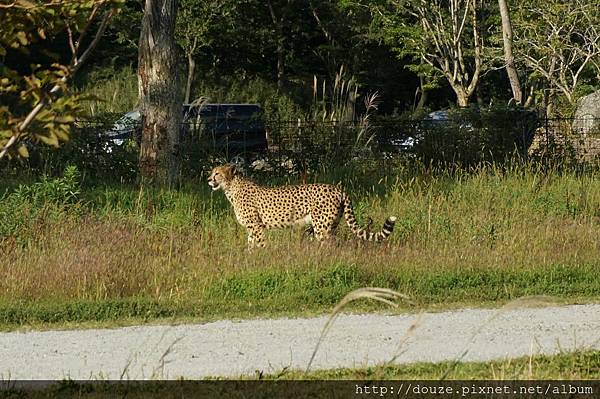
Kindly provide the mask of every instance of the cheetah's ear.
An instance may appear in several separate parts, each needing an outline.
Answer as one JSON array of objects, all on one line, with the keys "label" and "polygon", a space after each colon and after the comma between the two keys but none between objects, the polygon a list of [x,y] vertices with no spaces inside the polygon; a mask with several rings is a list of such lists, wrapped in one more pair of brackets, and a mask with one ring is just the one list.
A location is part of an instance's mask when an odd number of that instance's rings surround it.
[{"label": "cheetah's ear", "polygon": [[225,167],[226,172],[229,178],[233,178],[234,176],[238,174],[238,172],[236,166],[233,164],[227,164]]}]

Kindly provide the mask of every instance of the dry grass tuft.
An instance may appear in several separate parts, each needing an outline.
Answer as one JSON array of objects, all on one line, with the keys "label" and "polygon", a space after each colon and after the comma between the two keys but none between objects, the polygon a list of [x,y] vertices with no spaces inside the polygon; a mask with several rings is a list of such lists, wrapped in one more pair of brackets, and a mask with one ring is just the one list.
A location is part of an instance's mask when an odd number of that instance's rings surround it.
[{"label": "dry grass tuft", "polygon": [[518,298],[507,303],[499,309],[476,329],[472,335],[462,353],[453,361],[439,379],[446,379],[450,374],[468,353],[470,349],[469,345],[473,343],[476,337],[489,325],[496,319],[506,312],[514,309],[523,308],[547,306],[557,305],[556,299],[548,296],[537,295],[535,296],[530,296]]},{"label": "dry grass tuft", "polygon": [[317,353],[321,343],[326,335],[341,312],[349,303],[362,299],[369,299],[383,303],[395,307],[399,306],[398,305],[395,300],[403,300],[409,303],[413,304],[413,303],[408,296],[389,289],[372,287],[368,287],[355,290],[346,295],[335,307],[329,317],[322,331],[306,368],[306,372],[308,372]]}]

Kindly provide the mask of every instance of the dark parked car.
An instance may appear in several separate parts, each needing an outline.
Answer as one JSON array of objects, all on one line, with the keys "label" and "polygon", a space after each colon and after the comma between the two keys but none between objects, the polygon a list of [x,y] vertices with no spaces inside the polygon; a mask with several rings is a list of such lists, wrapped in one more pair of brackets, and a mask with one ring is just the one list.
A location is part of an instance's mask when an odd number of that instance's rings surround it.
[{"label": "dark parked car", "polygon": [[258,153],[266,151],[268,146],[264,122],[262,118],[263,112],[259,105],[253,104],[204,104],[200,106],[184,105],[183,109],[184,115],[184,123],[188,132],[199,138],[210,147],[234,155],[244,153]]},{"label": "dark parked car", "polygon": [[[222,153],[229,158],[241,154],[254,154],[266,151],[268,147],[266,132],[262,116],[263,112],[260,106],[256,104],[183,104],[183,120],[181,132],[181,142],[185,145],[197,145],[210,150]],[[105,134],[110,141],[117,145],[122,145],[127,139],[133,139],[139,142],[141,131],[141,114],[139,110],[133,110],[118,119]]]}]

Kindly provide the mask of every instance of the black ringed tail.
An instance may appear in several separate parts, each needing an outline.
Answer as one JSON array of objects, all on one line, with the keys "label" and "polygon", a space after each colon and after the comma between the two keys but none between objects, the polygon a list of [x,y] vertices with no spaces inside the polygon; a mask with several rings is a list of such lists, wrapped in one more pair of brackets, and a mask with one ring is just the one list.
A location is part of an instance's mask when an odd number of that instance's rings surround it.
[{"label": "black ringed tail", "polygon": [[351,202],[348,197],[344,195],[343,202],[343,213],[347,224],[353,233],[359,238],[366,241],[373,241],[378,242],[387,239],[393,231],[397,219],[395,216],[391,216],[386,219],[381,230],[375,233],[370,232],[359,226],[354,214]]}]

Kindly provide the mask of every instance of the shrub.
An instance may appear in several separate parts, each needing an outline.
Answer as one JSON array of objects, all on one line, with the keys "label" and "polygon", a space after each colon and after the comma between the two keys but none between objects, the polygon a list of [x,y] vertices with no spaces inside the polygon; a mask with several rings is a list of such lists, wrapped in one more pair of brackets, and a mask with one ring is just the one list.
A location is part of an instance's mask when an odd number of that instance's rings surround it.
[{"label": "shrub", "polygon": [[138,101],[138,84],[136,72],[133,68],[127,67],[116,69],[112,66],[104,68],[99,68],[95,69],[88,74],[85,79],[85,83],[81,84],[80,92],[90,100],[83,105],[83,110],[88,117],[95,117],[106,114],[123,114],[133,109]]},{"label": "shrub", "polygon": [[78,202],[80,193],[80,174],[76,167],[68,166],[65,170],[63,177],[53,179],[43,176],[41,181],[28,185],[21,185],[14,191],[3,195],[0,199],[0,241],[13,237],[20,240],[26,237],[28,232],[41,218],[60,215],[66,208]]},{"label": "shrub", "polygon": [[103,133],[111,128],[115,120],[122,115],[107,114],[77,122],[70,141],[58,150],[40,146],[30,145],[30,158],[27,165],[34,174],[55,176],[60,175],[65,165],[69,164],[75,166],[80,173],[82,180],[91,182],[100,181],[111,181],[132,182],[137,178],[138,162],[138,147],[133,140],[123,145],[117,145],[108,139]]},{"label": "shrub", "polygon": [[289,94],[281,93],[275,84],[260,78],[240,79],[236,77],[222,77],[217,84],[205,81],[198,84],[195,93],[196,98],[202,97],[207,98],[209,103],[255,103],[260,104],[264,111],[266,120],[279,120],[288,121],[295,120],[303,116],[301,105],[301,101],[297,101],[301,94],[293,96]]},{"label": "shrub", "polygon": [[449,110],[449,120],[423,120],[416,124],[416,137],[421,136],[415,147],[415,154],[426,163],[432,163],[453,164],[461,166],[470,166],[485,162],[502,162],[516,155],[525,155],[530,144],[537,124],[537,118],[534,112],[518,108],[504,107],[493,107],[486,109],[470,108]]}]

